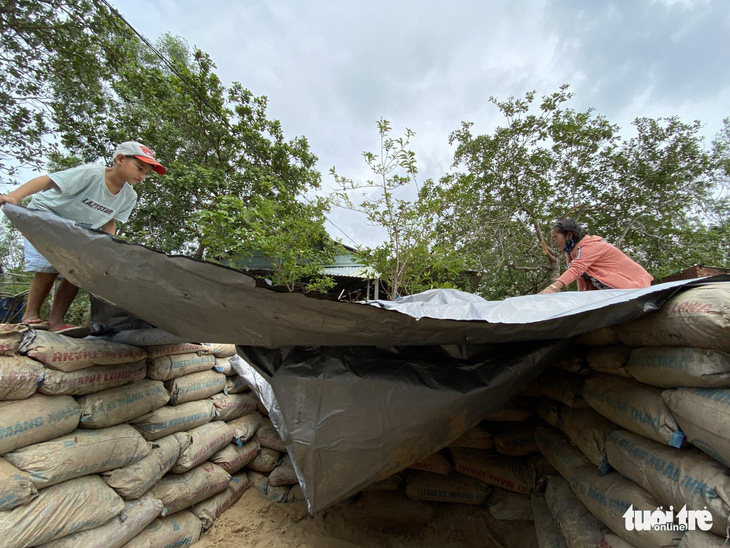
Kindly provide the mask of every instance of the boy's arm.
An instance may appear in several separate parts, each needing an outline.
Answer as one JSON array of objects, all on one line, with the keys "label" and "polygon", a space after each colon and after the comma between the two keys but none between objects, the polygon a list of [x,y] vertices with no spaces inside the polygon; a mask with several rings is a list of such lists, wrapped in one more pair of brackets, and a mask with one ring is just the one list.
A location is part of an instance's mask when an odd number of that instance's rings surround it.
[{"label": "boy's arm", "polygon": [[111,219],[100,228],[100,230],[104,232],[113,236],[114,236],[116,231],[116,227],[115,220]]},{"label": "boy's arm", "polygon": [[43,175],[32,179],[6,195],[0,195],[0,204],[9,203],[16,205],[23,199],[38,192],[44,191],[53,188],[58,189],[58,187],[54,181],[47,175]]}]

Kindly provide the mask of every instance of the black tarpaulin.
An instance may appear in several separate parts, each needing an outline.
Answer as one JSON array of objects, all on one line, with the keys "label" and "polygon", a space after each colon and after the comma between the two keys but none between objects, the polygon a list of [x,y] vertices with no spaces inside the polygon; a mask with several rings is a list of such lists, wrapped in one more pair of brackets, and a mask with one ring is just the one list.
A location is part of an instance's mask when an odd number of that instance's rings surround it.
[{"label": "black tarpaulin", "polygon": [[46,213],[6,204],[2,209],[18,229],[71,282],[155,326],[189,341],[235,343],[244,365],[251,368],[270,387],[278,407],[271,417],[286,443],[312,514],[373,482],[426,457],[454,440],[523,388],[546,367],[550,354],[575,335],[635,318],[658,307],[675,292],[696,282],[683,281],[637,290],[618,290],[524,296],[492,303],[463,292],[431,291],[394,302],[380,301],[369,304],[328,301],[256,287],[254,280],[240,271],[180,256],[170,256],[142,246],[123,242]]}]

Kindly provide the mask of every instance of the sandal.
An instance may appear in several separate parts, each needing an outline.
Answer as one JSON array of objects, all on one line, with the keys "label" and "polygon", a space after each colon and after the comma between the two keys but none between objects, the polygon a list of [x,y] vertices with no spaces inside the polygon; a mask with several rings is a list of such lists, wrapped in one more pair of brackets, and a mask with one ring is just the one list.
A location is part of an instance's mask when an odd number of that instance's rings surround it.
[{"label": "sandal", "polygon": [[47,321],[40,319],[31,319],[33,320],[28,320],[20,323],[37,330],[48,330],[49,326]]},{"label": "sandal", "polygon": [[88,336],[91,332],[91,328],[84,326],[77,326],[70,324],[62,324],[55,329],[49,331],[52,333],[77,338],[82,338]]}]

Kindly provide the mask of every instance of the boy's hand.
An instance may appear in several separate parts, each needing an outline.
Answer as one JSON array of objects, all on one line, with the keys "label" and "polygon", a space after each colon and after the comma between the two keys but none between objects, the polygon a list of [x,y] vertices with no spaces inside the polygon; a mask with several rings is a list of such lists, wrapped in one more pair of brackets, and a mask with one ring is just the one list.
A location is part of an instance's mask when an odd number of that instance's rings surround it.
[{"label": "boy's hand", "polygon": [[9,203],[13,205],[17,205],[18,201],[14,198],[8,195],[0,195],[0,205],[1,205],[5,203]]}]

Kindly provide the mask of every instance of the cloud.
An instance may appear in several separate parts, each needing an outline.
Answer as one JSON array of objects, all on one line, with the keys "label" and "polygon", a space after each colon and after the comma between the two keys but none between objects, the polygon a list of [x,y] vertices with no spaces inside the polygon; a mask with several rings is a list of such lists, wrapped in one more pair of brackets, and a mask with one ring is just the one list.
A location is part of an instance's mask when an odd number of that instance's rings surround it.
[{"label": "cloud", "polygon": [[[709,139],[720,129],[724,117],[730,116],[730,76],[726,68],[730,53],[730,13],[726,2],[671,0],[644,2],[564,0],[556,3],[543,0],[495,1],[464,0],[450,3],[435,0],[371,1],[366,3],[220,0],[211,4],[192,0],[119,0],[116,8],[150,40],[167,30],[210,54],[224,83],[239,81],[255,94],[269,97],[269,116],[280,120],[287,137],[305,135],[318,158],[325,186],[332,183],[327,171],[333,166],[349,178],[364,179],[370,175],[360,153],[378,150],[376,122],[381,116],[391,121],[394,135],[401,135],[407,127],[417,132],[412,144],[419,161],[419,179],[438,178],[449,170],[453,154],[447,138],[464,121],[472,121],[476,132],[490,132],[503,121],[489,96],[503,100],[535,89],[539,96],[555,92],[561,84],[569,83],[575,95],[569,106],[579,110],[592,108],[629,132],[634,117],[678,115],[683,121],[704,120]],[[354,215],[349,222],[343,212],[334,222],[346,226],[355,240],[370,239],[374,231]]]}]

